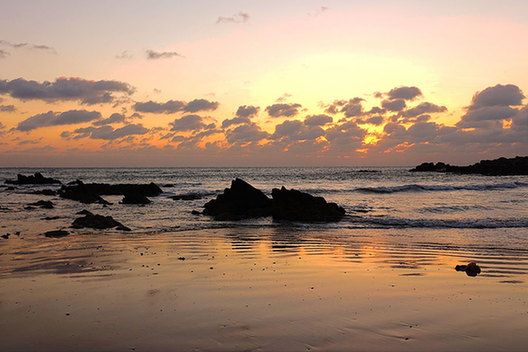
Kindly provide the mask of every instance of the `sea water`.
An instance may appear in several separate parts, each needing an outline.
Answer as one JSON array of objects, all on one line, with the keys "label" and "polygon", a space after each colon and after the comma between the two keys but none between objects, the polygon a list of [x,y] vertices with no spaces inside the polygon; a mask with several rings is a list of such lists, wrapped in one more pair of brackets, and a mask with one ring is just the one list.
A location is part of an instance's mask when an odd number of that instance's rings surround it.
[{"label": "sea water", "polygon": [[[1,226],[3,231],[20,231],[30,234],[38,234],[48,230],[69,226],[76,217],[75,213],[82,208],[103,215],[110,215],[132,229],[132,233],[153,233],[224,227],[245,227],[308,226],[312,228],[384,228],[459,229],[480,229],[494,237],[500,243],[528,248],[528,176],[490,176],[419,172],[409,172],[407,168],[338,168],[166,168],[114,169],[110,168],[70,169],[0,169],[0,179],[15,179],[18,173],[31,174],[38,172],[66,183],[78,179],[86,183],[156,183],[164,190],[160,196],[151,198],[152,203],[145,206],[119,204],[122,196],[102,196],[113,204],[105,208],[98,204],[87,206],[71,200],[30,194],[39,189],[58,189],[60,185],[19,185],[13,191],[0,186]],[[324,197],[327,201],[335,202],[345,208],[347,214],[341,222],[328,224],[311,224],[274,222],[270,217],[232,222],[217,222],[206,216],[191,215],[192,210],[202,211],[205,203],[230,186],[231,179],[239,177],[270,196],[273,188],[285,187]],[[27,204],[42,199],[50,200],[56,205],[54,210],[23,210]],[[172,200],[171,196],[189,193],[198,194],[202,199],[192,200]],[[41,221],[45,217],[60,217],[56,220]]]},{"label": "sea water", "polygon": [[[11,233],[0,244],[0,350],[19,351],[198,350],[213,351],[351,351],[397,351],[524,350],[528,342],[528,176],[497,177],[435,173],[414,173],[405,168],[200,168],[128,169],[0,169],[0,180],[38,172],[66,183],[75,180],[109,183],[157,183],[164,192],[145,206],[119,204],[123,196],[102,196],[112,205],[82,204],[72,200],[33,194],[34,190],[59,189],[59,185],[15,185],[13,190],[0,186],[0,234]],[[201,211],[205,203],[223,191],[238,176],[271,197],[271,189],[283,186],[304,191],[345,207],[346,216],[338,223],[299,223],[262,218],[239,221],[215,221],[208,216],[191,214],[192,210]],[[131,228],[132,232],[69,228],[81,209],[110,216]],[[454,266],[474,261],[483,269],[476,278],[456,271]],[[28,204],[42,199],[54,202],[55,209],[25,209]],[[42,232],[59,229],[70,231],[70,235],[60,239],[42,237]],[[201,194],[201,200],[172,200],[170,196],[189,193]]]}]

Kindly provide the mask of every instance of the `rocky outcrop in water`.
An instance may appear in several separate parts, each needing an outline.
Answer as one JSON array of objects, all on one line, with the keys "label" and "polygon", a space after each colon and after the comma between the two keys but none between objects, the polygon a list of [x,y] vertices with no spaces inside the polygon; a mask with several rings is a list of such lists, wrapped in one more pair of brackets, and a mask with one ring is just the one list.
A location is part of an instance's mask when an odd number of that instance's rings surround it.
[{"label": "rocky outcrop in water", "polygon": [[62,186],[58,193],[60,197],[77,201],[87,204],[93,203],[108,204],[110,203],[105,200],[97,193],[91,188],[86,185],[81,181],[76,181],[74,184],[70,183],[66,186]]},{"label": "rocky outcrop in water", "polygon": [[447,172],[463,174],[478,174],[490,176],[517,175],[528,175],[528,156],[518,156],[514,158],[502,158],[491,160],[481,160],[480,162],[467,166],[454,166],[441,162],[434,163],[430,162],[423,163],[410,170],[412,172]]},{"label": "rocky outcrop in water", "polygon": [[104,229],[115,228],[118,230],[127,231],[131,231],[130,229],[114,219],[110,216],[104,216],[87,212],[85,216],[78,218],[74,220],[71,226],[73,228],[83,228]]},{"label": "rocky outcrop in water", "polygon": [[183,193],[185,194],[180,194],[168,197],[174,200],[195,200],[202,199],[203,197],[203,195],[198,193]]},{"label": "rocky outcrop in water", "polygon": [[49,189],[43,189],[45,190],[41,190],[33,191],[32,194],[40,195],[53,196],[57,195],[57,191],[56,191]]},{"label": "rocky outcrop in water", "polygon": [[58,193],[61,197],[78,201],[85,203],[95,203],[110,204],[100,197],[103,195],[122,195],[127,196],[131,199],[138,199],[141,197],[157,196],[163,192],[155,183],[145,184],[112,184],[94,183],[86,184],[79,180],[78,180],[63,186],[62,186]]},{"label": "rocky outcrop in water", "polygon": [[136,204],[143,205],[151,203],[151,201],[144,195],[140,193],[125,193],[124,197],[121,202],[123,204]]},{"label": "rocky outcrop in water", "polygon": [[16,180],[6,180],[5,183],[10,184],[24,185],[27,184],[61,184],[61,181],[51,178],[44,177],[41,173],[37,172],[33,175],[26,176],[18,173],[17,178]]},{"label": "rocky outcrop in water", "polygon": [[284,187],[280,189],[272,189],[273,202],[272,207],[272,215],[274,220],[286,220],[308,222],[333,222],[341,220],[345,213],[344,209],[335,203],[327,203],[323,197],[315,197],[309,194],[295,190],[289,190]]},{"label": "rocky outcrop in water", "polygon": [[309,194],[295,190],[288,190],[283,187],[272,191],[273,201],[263,193],[246,182],[238,178],[232,181],[231,188],[226,188],[223,194],[205,204],[203,214],[214,216],[214,220],[236,220],[248,218],[271,216],[276,220],[287,220],[309,222],[326,222],[339,221],[345,215],[345,210],[334,203],[327,203],[323,197],[314,197]]},{"label": "rocky outcrop in water", "polygon": [[251,218],[267,216],[271,215],[271,200],[262,192],[241,179],[237,178],[231,182],[231,188],[226,188],[222,194],[218,195],[216,199],[211,200],[204,205],[204,214],[214,216],[214,220],[237,220],[247,218]]},{"label": "rocky outcrop in water", "polygon": [[32,203],[27,204],[30,206],[34,206],[39,207],[45,209],[52,209],[54,208],[54,204],[50,201],[39,200],[39,201]]}]

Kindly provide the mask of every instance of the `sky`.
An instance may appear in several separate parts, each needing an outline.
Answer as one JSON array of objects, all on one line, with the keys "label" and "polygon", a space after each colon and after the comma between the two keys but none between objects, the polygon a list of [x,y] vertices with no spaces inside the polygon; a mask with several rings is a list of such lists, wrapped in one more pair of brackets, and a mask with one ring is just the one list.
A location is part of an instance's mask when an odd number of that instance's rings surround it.
[{"label": "sky", "polygon": [[153,0],[57,1],[0,1],[0,167],[60,167],[295,166],[410,166],[427,161],[441,161],[461,165],[502,156],[528,155],[528,67],[528,1],[400,1],[288,0],[274,1],[228,0],[160,1]]}]

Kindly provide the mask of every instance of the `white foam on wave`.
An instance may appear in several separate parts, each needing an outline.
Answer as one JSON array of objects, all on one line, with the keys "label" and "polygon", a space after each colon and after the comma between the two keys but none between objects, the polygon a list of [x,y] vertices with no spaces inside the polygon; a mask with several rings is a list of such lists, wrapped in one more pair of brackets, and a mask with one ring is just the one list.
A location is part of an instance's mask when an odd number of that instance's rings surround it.
[{"label": "white foam on wave", "polygon": [[518,182],[509,182],[511,183],[489,184],[457,185],[432,185],[412,184],[388,187],[364,187],[355,189],[355,191],[369,193],[386,193],[409,192],[436,191],[453,191],[462,190],[481,191],[519,188],[528,187],[528,183]]},{"label": "white foam on wave", "polygon": [[365,217],[353,216],[348,218],[349,221],[356,224],[360,223],[370,225],[386,227],[417,228],[501,228],[528,228],[528,218],[512,219],[485,218],[483,219],[415,219],[388,217]]}]

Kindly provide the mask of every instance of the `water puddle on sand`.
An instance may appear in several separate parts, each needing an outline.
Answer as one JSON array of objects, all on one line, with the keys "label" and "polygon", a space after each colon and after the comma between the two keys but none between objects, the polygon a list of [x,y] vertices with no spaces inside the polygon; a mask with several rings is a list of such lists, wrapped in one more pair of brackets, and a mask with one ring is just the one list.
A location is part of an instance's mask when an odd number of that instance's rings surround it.
[{"label": "water puddle on sand", "polygon": [[[528,252],[523,250],[467,247],[441,243],[407,242],[382,230],[333,230],[312,232],[278,228],[261,230],[232,228],[156,235],[72,235],[59,239],[49,239],[39,236],[23,238],[12,237],[0,243],[0,351],[165,351],[169,350],[226,351],[374,351],[523,350],[528,344]],[[455,271],[454,266],[476,261],[483,272],[474,277]]]}]

